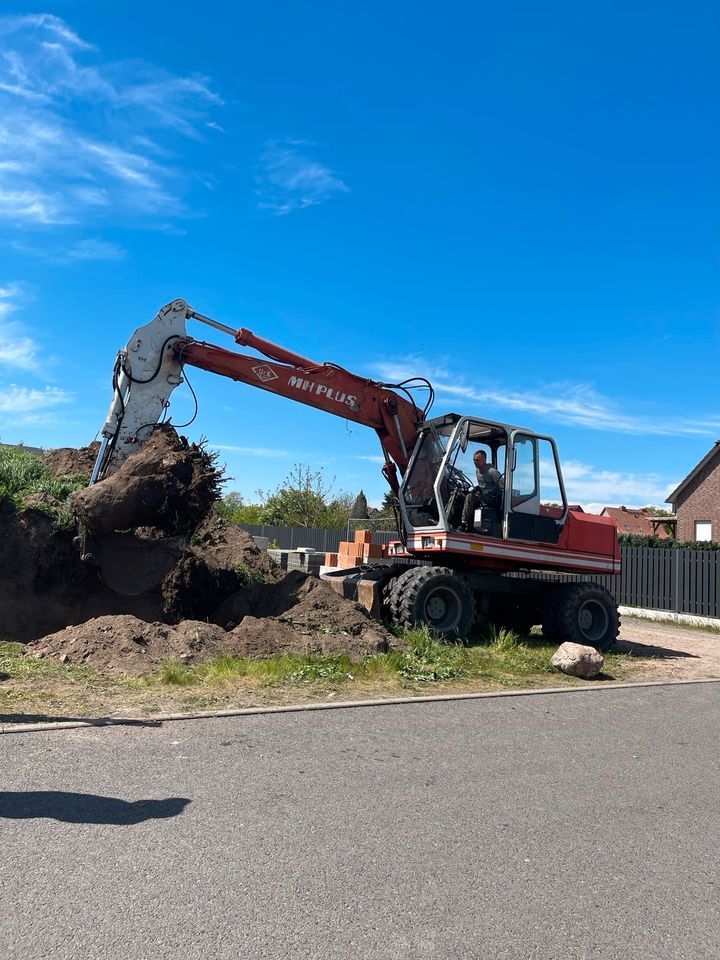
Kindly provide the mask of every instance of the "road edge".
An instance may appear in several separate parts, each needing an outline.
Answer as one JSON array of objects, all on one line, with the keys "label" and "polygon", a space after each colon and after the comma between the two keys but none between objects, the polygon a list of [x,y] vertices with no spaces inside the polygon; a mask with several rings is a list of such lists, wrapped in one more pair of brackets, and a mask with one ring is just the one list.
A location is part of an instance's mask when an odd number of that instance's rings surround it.
[{"label": "road edge", "polygon": [[610,685],[586,684],[573,687],[557,687],[455,694],[443,694],[351,701],[326,702],[265,707],[251,707],[228,710],[187,713],[171,713],[140,717],[112,717],[38,723],[17,723],[0,725],[0,735],[49,731],[117,726],[158,726],[165,722],[214,719],[233,717],[374,707],[395,706],[469,700],[535,696],[555,694],[572,694],[584,692],[606,692],[622,689],[659,687],[713,683],[720,683],[720,678],[698,678],[682,680],[615,683]]}]

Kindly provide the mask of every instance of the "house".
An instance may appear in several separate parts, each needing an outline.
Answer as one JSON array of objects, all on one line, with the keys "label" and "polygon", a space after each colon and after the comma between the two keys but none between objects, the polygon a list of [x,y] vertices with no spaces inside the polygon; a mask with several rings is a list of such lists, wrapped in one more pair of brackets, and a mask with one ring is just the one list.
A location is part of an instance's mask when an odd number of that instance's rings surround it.
[{"label": "house", "polygon": [[618,507],[606,507],[602,510],[600,515],[610,517],[616,521],[619,535],[624,534],[629,534],[647,536],[656,535],[662,539],[666,539],[670,536],[665,529],[665,525],[674,525],[674,517],[656,517],[651,508],[628,508],[624,506]]},{"label": "house", "polygon": [[718,440],[707,454],[667,498],[678,518],[677,535],[679,540],[696,541],[720,540],[720,440]]}]

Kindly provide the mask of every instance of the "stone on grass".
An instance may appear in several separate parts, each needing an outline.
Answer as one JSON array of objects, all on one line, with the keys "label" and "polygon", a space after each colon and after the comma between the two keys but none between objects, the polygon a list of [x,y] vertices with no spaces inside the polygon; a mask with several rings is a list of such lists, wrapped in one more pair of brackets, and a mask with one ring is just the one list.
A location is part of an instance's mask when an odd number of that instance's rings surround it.
[{"label": "stone on grass", "polygon": [[596,678],[604,666],[604,657],[593,647],[565,641],[558,649],[552,658],[552,664],[558,669],[567,674],[587,679]]}]

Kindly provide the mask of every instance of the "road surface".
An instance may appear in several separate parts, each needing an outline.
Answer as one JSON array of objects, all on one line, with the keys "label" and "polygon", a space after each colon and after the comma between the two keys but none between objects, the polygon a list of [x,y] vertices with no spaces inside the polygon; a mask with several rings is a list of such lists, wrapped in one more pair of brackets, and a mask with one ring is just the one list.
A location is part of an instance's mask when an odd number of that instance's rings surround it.
[{"label": "road surface", "polygon": [[0,951],[4,960],[87,960],[365,958],[498,958],[558,960],[622,958],[700,959],[720,957],[720,830],[719,777],[720,684],[711,683],[357,709],[0,736],[3,778],[0,793]]}]

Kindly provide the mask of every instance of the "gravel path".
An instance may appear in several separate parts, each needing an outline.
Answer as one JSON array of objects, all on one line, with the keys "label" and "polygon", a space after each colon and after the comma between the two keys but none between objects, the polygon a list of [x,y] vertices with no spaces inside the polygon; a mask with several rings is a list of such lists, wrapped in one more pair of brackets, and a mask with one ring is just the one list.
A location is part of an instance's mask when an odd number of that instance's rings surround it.
[{"label": "gravel path", "polygon": [[616,649],[653,659],[646,661],[638,674],[633,676],[633,680],[672,680],[720,677],[720,632],[624,616],[622,620],[620,640]]}]

